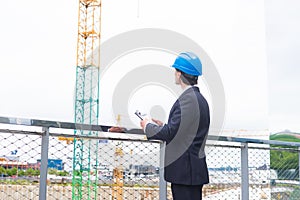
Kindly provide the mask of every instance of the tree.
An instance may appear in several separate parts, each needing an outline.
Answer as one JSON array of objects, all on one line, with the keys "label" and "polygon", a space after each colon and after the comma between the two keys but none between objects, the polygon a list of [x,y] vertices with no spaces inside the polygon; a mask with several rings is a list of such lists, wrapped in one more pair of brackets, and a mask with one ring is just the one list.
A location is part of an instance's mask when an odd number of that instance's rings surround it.
[{"label": "tree", "polygon": [[31,168],[29,168],[25,171],[25,175],[28,176],[33,176],[34,172],[35,171]]},{"label": "tree", "polygon": [[33,172],[33,176],[39,176],[40,174],[40,170],[34,170]]},{"label": "tree", "polygon": [[1,166],[0,169],[0,176],[6,176],[7,174],[7,172],[5,168]]},{"label": "tree", "polygon": [[[270,168],[276,170],[278,175],[279,180],[280,179],[295,179],[299,177],[299,167],[298,169],[299,163],[299,155],[297,151],[292,151],[298,147],[287,146],[277,145],[269,145],[275,149],[270,151]],[[299,134],[288,132],[290,133],[281,133],[275,134],[270,136],[270,140],[275,140],[291,142],[300,142],[300,139],[298,138]],[[283,149],[287,149],[287,148],[291,150],[280,150]],[[275,150],[277,148],[279,150]]]},{"label": "tree", "polygon": [[49,170],[48,168],[48,174],[56,175],[57,174],[57,170],[55,169],[50,168]]},{"label": "tree", "polygon": [[24,176],[25,175],[25,171],[23,170],[18,170],[18,176]]},{"label": "tree", "polygon": [[70,174],[66,171],[58,171],[57,175],[60,176],[66,176]]},{"label": "tree", "polygon": [[[299,157],[297,152],[295,152],[284,150],[283,151],[279,150],[271,150],[270,153],[270,165],[271,169],[280,170],[284,169],[285,170],[294,169],[298,168],[298,165]],[[298,138],[290,133],[289,134],[285,133],[281,133],[279,134],[271,135],[269,140],[275,140],[291,142],[300,142],[299,138]],[[280,148],[286,148],[295,149],[298,147],[291,147],[276,145],[271,145],[271,147]]]},{"label": "tree", "polygon": [[7,175],[9,176],[13,176],[17,175],[17,168],[15,167],[13,168],[5,170],[7,171]]}]

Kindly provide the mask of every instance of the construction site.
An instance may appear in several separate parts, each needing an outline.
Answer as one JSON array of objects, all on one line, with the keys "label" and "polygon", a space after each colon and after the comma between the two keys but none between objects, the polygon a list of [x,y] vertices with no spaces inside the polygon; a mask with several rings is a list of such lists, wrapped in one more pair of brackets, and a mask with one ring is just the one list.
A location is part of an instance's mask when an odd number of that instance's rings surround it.
[{"label": "construction site", "polygon": [[[33,39],[11,30],[11,36],[4,32],[2,38],[14,39],[20,43],[2,52],[5,58],[2,70],[6,67],[12,69],[0,77],[2,87],[7,89],[0,90],[3,100],[0,113],[0,199],[23,199],[56,200],[60,199],[89,200],[173,200],[171,184],[164,179],[164,160],[166,143],[160,140],[148,140],[139,122],[145,117],[152,117],[166,121],[173,102],[179,97],[182,91],[173,81],[174,70],[169,67],[177,55],[183,51],[193,51],[203,59],[204,75],[199,80],[198,86],[207,99],[210,107],[211,123],[208,134],[205,152],[209,175],[209,183],[204,185],[202,192],[202,200],[261,200],[300,199],[299,175],[300,135],[298,131],[283,130],[278,124],[275,131],[269,126],[268,93],[268,78],[266,37],[268,4],[258,2],[230,1],[229,5],[219,2],[206,3],[202,1],[176,2],[147,2],[140,0],[133,2],[123,2],[100,0],[79,0],[72,2],[62,2],[61,7],[58,0],[54,3],[53,19],[42,11],[48,12],[49,2],[44,5],[29,5],[35,8],[23,13],[26,19],[32,11],[34,18],[28,25],[19,23],[25,34],[37,36]],[[13,64],[22,59],[28,68],[20,70]],[[8,9],[25,6],[25,2],[7,4]],[[38,29],[45,26],[58,27],[55,31],[49,33],[44,29]],[[248,75],[257,70],[261,71],[255,81]],[[27,51],[44,52],[39,55],[25,56]],[[6,23],[15,27],[21,16]],[[71,16],[62,15],[70,5]],[[50,39],[59,40],[52,48]],[[52,70],[48,65],[60,65]],[[221,7],[230,8],[232,12],[228,12]],[[15,90],[17,94],[12,94],[7,90]],[[52,25],[60,22],[56,19],[61,19],[61,25]],[[70,29],[67,35],[64,26]],[[62,66],[71,63],[75,66]],[[170,13],[165,11],[174,8]],[[75,53],[70,53],[71,47]],[[180,10],[184,10],[182,16]],[[207,21],[203,20],[207,16]],[[48,44],[39,49],[44,44]]]}]

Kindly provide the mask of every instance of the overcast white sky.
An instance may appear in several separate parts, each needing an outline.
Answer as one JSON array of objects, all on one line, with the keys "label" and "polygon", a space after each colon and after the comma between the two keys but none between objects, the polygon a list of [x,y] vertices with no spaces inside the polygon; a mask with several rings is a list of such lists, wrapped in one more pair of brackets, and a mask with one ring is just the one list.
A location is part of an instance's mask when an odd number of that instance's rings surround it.
[{"label": "overcast white sky", "polygon": [[[263,129],[278,130],[289,129],[295,131],[300,131],[299,124],[300,111],[299,80],[300,71],[298,67],[300,60],[298,54],[300,41],[299,37],[300,2],[289,0],[285,1],[273,0],[255,0],[251,1],[241,0],[230,0],[226,1],[218,0],[205,1],[193,0],[181,1],[167,0],[163,1],[155,0],[150,1],[142,0],[103,0],[102,27],[102,38],[103,42],[114,36],[123,32],[139,28],[162,28],[172,30],[185,35],[198,43],[207,53],[216,65],[224,84],[226,99],[226,115],[225,128],[243,129]],[[0,9],[0,22],[1,26],[0,41],[0,116],[33,118],[68,121],[73,121],[73,105],[75,82],[76,47],[77,37],[77,1],[63,0],[42,1],[38,3],[34,0],[2,1]],[[100,103],[107,105],[111,102],[111,93],[101,93]],[[107,123],[114,123],[114,116],[108,115],[100,119]],[[107,77],[107,83],[102,83],[106,87],[101,90],[105,92],[113,89]],[[119,60],[112,68],[118,69],[118,62],[121,67],[127,62],[126,58]],[[142,64],[149,64],[149,60]],[[173,73],[169,76],[173,80]],[[159,64],[158,60],[152,62]],[[164,105],[167,109],[170,105]]]},{"label": "overcast white sky", "polygon": [[299,104],[300,100],[300,67],[299,69],[300,62],[300,58],[299,54],[300,50],[300,26],[299,28],[300,20],[300,2],[292,0],[284,1],[275,0],[277,1],[266,0],[266,31],[268,64],[269,90],[269,96],[270,126],[271,130],[282,129],[286,128],[291,130],[300,132],[300,108]]}]

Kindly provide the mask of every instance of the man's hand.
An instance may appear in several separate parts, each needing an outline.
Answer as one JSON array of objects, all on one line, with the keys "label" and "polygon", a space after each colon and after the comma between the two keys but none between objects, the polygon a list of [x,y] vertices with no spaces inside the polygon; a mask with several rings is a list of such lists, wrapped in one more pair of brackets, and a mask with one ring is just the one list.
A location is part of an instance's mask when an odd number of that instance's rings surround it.
[{"label": "man's hand", "polygon": [[145,126],[151,121],[149,119],[145,118],[145,119],[140,121],[140,125],[143,130],[145,130]]},{"label": "man's hand", "polygon": [[126,129],[122,127],[112,126],[114,127],[109,128],[108,130],[109,132],[124,133],[126,132]]}]

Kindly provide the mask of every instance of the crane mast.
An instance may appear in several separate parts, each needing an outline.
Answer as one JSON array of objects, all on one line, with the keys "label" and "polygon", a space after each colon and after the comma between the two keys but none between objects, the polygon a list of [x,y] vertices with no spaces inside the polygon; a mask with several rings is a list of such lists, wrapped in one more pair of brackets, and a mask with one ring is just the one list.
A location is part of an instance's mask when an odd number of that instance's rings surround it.
[{"label": "crane mast", "polygon": [[[99,82],[100,60],[100,48],[101,14],[101,0],[79,0],[78,21],[77,57],[76,72],[75,110],[75,114],[74,118],[75,123],[93,124],[98,125],[99,101]],[[97,180],[98,152],[98,140],[89,140],[78,138],[74,138],[73,163],[72,197],[72,199],[97,199]],[[75,135],[84,136],[88,135],[93,136],[98,136],[97,132],[76,130]]]}]

